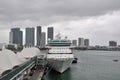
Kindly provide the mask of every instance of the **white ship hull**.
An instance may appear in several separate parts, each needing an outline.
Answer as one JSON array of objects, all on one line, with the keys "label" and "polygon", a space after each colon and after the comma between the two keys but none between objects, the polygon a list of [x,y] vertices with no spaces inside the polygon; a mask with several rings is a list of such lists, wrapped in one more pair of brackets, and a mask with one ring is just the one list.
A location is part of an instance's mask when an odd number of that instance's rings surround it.
[{"label": "white ship hull", "polygon": [[56,71],[60,73],[63,73],[65,71],[70,67],[73,60],[73,58],[63,58],[65,59],[59,58],[48,58],[48,64]]}]

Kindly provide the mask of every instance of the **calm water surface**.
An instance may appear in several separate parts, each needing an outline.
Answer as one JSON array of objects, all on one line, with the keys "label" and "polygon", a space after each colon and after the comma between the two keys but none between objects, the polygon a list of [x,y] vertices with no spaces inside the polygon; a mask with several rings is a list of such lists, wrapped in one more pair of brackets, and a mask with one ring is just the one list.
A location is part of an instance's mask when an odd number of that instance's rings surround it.
[{"label": "calm water surface", "polygon": [[[48,78],[45,80],[120,80],[120,55],[120,51],[74,51],[75,55],[78,59],[78,63],[76,64],[72,64],[70,69],[69,69],[62,74],[60,74],[53,70],[48,74],[46,78]],[[115,61],[112,61],[116,59],[119,60],[118,62],[113,62]]]}]

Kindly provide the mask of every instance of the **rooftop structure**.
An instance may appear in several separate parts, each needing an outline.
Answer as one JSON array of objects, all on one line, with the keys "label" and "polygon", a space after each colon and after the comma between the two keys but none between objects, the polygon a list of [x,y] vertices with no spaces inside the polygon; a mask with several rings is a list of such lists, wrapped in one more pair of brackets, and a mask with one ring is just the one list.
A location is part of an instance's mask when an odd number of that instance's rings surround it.
[{"label": "rooftop structure", "polygon": [[38,48],[32,47],[30,48],[24,48],[21,52],[17,54],[21,61],[24,62],[34,57],[35,56],[39,55],[40,54],[40,50]]},{"label": "rooftop structure", "polygon": [[10,70],[16,66],[20,65],[21,64],[20,60],[15,53],[9,50],[6,49],[2,49],[4,50],[0,51],[0,74],[1,74],[7,70]]}]

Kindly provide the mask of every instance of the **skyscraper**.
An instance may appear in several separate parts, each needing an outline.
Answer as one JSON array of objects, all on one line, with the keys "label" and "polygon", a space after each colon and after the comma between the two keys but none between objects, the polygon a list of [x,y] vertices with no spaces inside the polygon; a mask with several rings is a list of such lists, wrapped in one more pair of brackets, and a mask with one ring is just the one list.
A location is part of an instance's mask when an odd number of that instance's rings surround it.
[{"label": "skyscraper", "polygon": [[9,34],[9,43],[12,44],[13,42],[13,32],[10,31]]},{"label": "skyscraper", "polygon": [[47,40],[50,40],[48,39],[53,40],[54,32],[53,27],[48,27],[47,32]]},{"label": "skyscraper", "polygon": [[34,40],[35,40],[34,36],[35,38],[34,34],[35,36],[35,29],[33,28],[26,28],[26,39],[25,43],[26,41],[25,45],[26,47],[30,47],[34,46],[35,42]]},{"label": "skyscraper", "polygon": [[36,36],[37,40],[37,46],[40,46],[41,38],[41,26],[37,26],[37,38]]},{"label": "skyscraper", "polygon": [[41,38],[40,47],[45,47],[46,41],[46,33],[44,32],[41,33]]},{"label": "skyscraper", "polygon": [[117,46],[117,42],[115,41],[109,41],[109,46]]},{"label": "skyscraper", "polygon": [[84,38],[78,38],[78,46],[80,47],[84,47]]},{"label": "skyscraper", "polygon": [[84,39],[84,46],[88,47],[89,45],[89,39]]},{"label": "skyscraper", "polygon": [[12,28],[10,32],[9,33],[9,43],[21,45],[20,46],[24,45],[23,44],[23,32],[19,30],[21,29],[19,28]]},{"label": "skyscraper", "polygon": [[77,40],[72,40],[72,44],[73,46],[77,46]]}]

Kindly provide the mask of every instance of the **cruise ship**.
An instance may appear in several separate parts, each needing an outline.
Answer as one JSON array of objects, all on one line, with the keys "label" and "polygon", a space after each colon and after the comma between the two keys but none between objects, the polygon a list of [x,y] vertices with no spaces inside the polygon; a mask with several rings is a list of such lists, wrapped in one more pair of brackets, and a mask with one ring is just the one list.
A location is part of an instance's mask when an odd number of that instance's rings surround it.
[{"label": "cruise ship", "polygon": [[73,52],[72,52],[71,48],[70,44],[71,46],[71,41],[66,39],[59,39],[61,38],[53,40],[48,41],[48,50],[49,48],[47,56],[48,62],[49,65],[56,71],[60,73],[62,73],[67,70],[70,66],[73,60],[74,56]]}]

